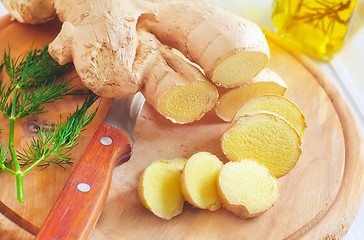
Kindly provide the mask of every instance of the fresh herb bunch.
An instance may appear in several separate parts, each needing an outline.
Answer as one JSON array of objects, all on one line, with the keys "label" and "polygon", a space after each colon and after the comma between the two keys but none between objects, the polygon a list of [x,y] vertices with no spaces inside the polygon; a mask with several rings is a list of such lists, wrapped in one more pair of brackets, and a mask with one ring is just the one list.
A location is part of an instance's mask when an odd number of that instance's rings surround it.
[{"label": "fresh herb bunch", "polygon": [[[62,167],[65,165],[72,165],[71,149],[79,143],[80,139],[77,138],[81,132],[93,119],[98,108],[93,113],[88,110],[99,97],[91,92],[74,88],[71,84],[72,79],[60,81],[56,80],[73,66],[72,64],[60,65],[49,55],[47,45],[42,49],[37,49],[31,50],[23,57],[12,58],[10,54],[11,50],[10,47],[4,51],[3,58],[0,64],[0,110],[10,122],[9,133],[9,138],[7,143],[0,143],[0,172],[5,171],[16,176],[17,190],[17,197],[20,202],[24,202],[23,183],[23,176],[36,166],[47,167],[49,164],[54,163]],[[41,125],[36,137],[29,142],[26,149],[16,152],[14,144],[14,131],[15,121],[20,118],[30,115],[36,115],[48,112],[43,105],[71,95],[87,94],[86,99],[81,107],[77,107],[74,113],[68,117],[63,124],[60,116],[59,121],[52,127],[45,128]],[[3,75],[4,68],[10,80],[9,84],[3,81]]]}]

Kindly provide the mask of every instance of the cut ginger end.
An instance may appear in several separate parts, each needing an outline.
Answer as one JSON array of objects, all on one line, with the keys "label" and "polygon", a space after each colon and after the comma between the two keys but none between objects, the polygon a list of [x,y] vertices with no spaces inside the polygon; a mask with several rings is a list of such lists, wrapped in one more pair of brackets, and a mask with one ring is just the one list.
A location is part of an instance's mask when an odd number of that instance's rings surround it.
[{"label": "cut ginger end", "polygon": [[265,165],[271,172],[274,176],[278,178],[287,174],[296,164],[301,154],[301,139],[299,134],[295,128],[283,118],[276,114],[267,112],[255,112],[257,113],[248,114],[241,117],[235,122],[233,122],[229,128],[224,134],[222,138],[222,149],[227,158],[233,161],[238,161],[241,159],[250,159],[255,160]]},{"label": "cut ginger end", "polygon": [[217,192],[217,182],[218,176],[223,164],[218,158],[210,153],[204,152],[200,152],[191,156],[188,160],[181,176],[181,188],[184,196],[187,201],[191,204],[201,209],[207,209],[211,211],[215,211],[221,207],[221,202]]},{"label": "cut ginger end", "polygon": [[242,116],[251,112],[264,111],[272,112],[277,114],[282,117],[294,126],[302,138],[304,134],[304,131],[306,127],[306,123],[305,118],[302,112],[296,104],[287,98],[277,95],[263,95],[254,98],[247,102],[235,115],[234,119],[238,119]]},{"label": "cut ginger end", "polygon": [[178,215],[182,212],[185,200],[181,191],[180,182],[180,176],[185,164],[187,160],[183,159],[168,160],[170,161],[162,160],[158,160],[151,163],[143,172],[140,176],[138,188],[139,199],[143,205],[157,216],[164,219],[170,219]]},{"label": "cut ginger end", "polygon": [[212,81],[218,86],[229,88],[237,87],[241,85],[248,80],[256,76],[267,64],[270,56],[263,52],[253,51],[245,51],[241,50],[241,51],[229,57],[218,64],[213,74]]},{"label": "cut ginger end", "polygon": [[244,160],[233,162],[229,162],[224,165],[220,173],[218,181],[218,192],[224,207],[239,216],[245,218],[257,216],[263,213],[271,207],[278,199],[280,191],[277,179],[273,176],[265,166],[255,161],[243,159]]},{"label": "cut ginger end", "polygon": [[287,87],[285,83],[279,75],[269,69],[265,68],[256,76],[245,83],[241,86],[233,89],[229,89],[228,91],[221,95],[216,105],[215,110],[218,116],[224,121],[231,122],[238,111],[241,107],[251,99],[257,96],[265,94],[275,94],[282,95],[286,92]]},{"label": "cut ginger end", "polygon": [[187,85],[181,86],[177,86],[170,89],[159,99],[157,108],[160,114],[170,120],[174,123],[184,124],[193,122],[201,119],[204,115],[206,113],[214,107],[218,98],[218,93],[216,87],[212,84],[206,81],[195,81],[194,83]]}]

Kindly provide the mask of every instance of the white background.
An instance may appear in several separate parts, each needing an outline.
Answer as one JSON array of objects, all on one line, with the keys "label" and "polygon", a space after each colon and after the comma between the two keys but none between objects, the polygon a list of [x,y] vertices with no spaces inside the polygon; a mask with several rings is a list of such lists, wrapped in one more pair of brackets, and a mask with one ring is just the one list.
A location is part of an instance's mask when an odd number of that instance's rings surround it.
[{"label": "white background", "polygon": [[[358,121],[364,130],[364,18],[363,20],[363,25],[342,50],[327,64],[316,61],[320,68],[324,71],[337,87],[348,102],[356,116]],[[252,21],[269,30],[274,31],[273,25],[270,19],[272,0],[205,0],[210,3],[214,4]],[[345,240],[364,240],[364,201],[358,214],[344,239]],[[8,13],[4,6],[0,2],[0,17]]]}]

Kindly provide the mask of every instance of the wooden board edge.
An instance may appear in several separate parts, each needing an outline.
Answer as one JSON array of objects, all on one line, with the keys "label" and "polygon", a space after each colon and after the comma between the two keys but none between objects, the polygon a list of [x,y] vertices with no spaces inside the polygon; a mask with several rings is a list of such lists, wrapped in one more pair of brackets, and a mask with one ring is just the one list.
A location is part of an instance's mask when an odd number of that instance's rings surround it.
[{"label": "wooden board edge", "polygon": [[[340,189],[336,198],[326,213],[319,214],[315,220],[315,226],[305,226],[286,239],[296,239],[301,237],[305,239],[315,239],[334,240],[341,239],[345,235],[358,212],[364,197],[364,139],[361,130],[352,110],[334,85],[312,60],[307,56],[288,43],[283,40],[275,34],[269,31],[262,29],[267,38],[285,50],[304,67],[312,74],[314,78],[318,80],[319,85],[324,89],[338,114],[339,120],[342,126],[343,130],[345,145],[345,166],[343,180]],[[354,180],[352,172],[357,172],[355,176],[361,180],[354,186],[352,180]],[[350,196],[344,196],[342,191],[348,191],[348,189],[353,189]],[[351,201],[347,203],[343,201]],[[341,207],[345,204],[345,208]]]},{"label": "wooden board edge", "polygon": [[[319,82],[328,95],[339,115],[339,117],[342,127],[348,131],[344,131],[345,147],[347,151],[346,154],[346,161],[355,161],[354,157],[359,156],[359,163],[362,163],[361,166],[363,168],[363,138],[360,134],[359,128],[353,114],[344,100],[335,87],[309,58],[294,49],[290,49],[280,41],[270,37],[270,39],[289,53],[307,69]],[[348,228],[340,228],[340,233],[345,234],[358,210],[363,197],[364,187],[364,177],[361,177],[361,182],[358,196],[354,199],[358,201],[351,200],[357,204],[350,205],[350,209],[347,209],[347,212],[343,212],[343,219],[344,217]],[[328,226],[323,226],[319,227],[317,226],[310,231],[309,229],[301,234],[300,237],[308,231],[310,232],[305,235],[310,236],[312,232],[318,232],[322,229]],[[315,219],[317,223],[321,219],[320,223],[325,222],[326,216],[324,212],[320,219]],[[331,208],[329,209],[328,214],[334,211],[335,206],[338,204],[336,199]],[[351,181],[346,181],[342,184],[342,188],[352,188],[348,185]],[[11,19],[8,15],[0,19],[2,21],[7,21],[11,23]],[[353,139],[359,139],[359,142],[355,142],[351,137],[356,137]],[[344,175],[347,176],[346,170]],[[357,154],[353,153],[357,150]],[[10,212],[8,216],[12,216]],[[339,235],[339,232],[334,233]],[[316,239],[315,237],[310,239]],[[1,30],[2,25],[0,25]],[[340,195],[340,191],[338,195]]]},{"label": "wooden board edge", "polygon": [[1,200],[0,202],[0,214],[2,215],[11,221],[18,226],[31,234],[35,236],[38,233],[39,229],[38,227],[34,225],[30,222],[24,219],[12,210],[5,205]]},{"label": "wooden board edge", "polygon": [[8,14],[2,17],[0,17],[0,31],[7,27],[8,26],[12,23],[12,20],[10,14]]}]

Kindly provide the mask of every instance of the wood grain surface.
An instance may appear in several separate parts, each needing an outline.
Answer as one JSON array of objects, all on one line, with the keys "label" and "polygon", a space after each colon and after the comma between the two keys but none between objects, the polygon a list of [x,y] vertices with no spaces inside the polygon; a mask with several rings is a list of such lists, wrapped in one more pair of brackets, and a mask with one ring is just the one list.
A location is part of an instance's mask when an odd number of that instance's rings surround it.
[{"label": "wood grain surface", "polygon": [[[110,191],[98,222],[89,239],[299,239],[340,239],[348,228],[359,206],[363,193],[364,184],[363,175],[364,163],[362,138],[352,114],[335,88],[309,60],[267,32],[266,34],[271,50],[270,68],[282,76],[288,86],[286,96],[296,102],[306,116],[307,127],[303,141],[303,153],[296,167],[287,175],[279,179],[281,195],[277,203],[263,215],[252,219],[241,219],[222,208],[214,212],[197,209],[186,203],[182,214],[168,221],[157,218],[139,203],[136,188],[140,172],[154,160],[181,157],[188,157],[199,151],[209,151],[226,162],[220,147],[220,139],[227,126],[212,110],[198,122],[186,125],[175,125],[157,114],[150,105],[146,104],[137,122],[136,131],[137,144],[131,159],[114,170]],[[16,199],[14,177],[0,172],[0,210],[3,214],[0,218],[0,227],[1,239],[32,239],[47,216],[71,173],[73,168],[62,169],[55,167],[51,167],[46,170],[36,170],[25,176],[25,202],[20,204]],[[3,19],[0,22],[0,46],[2,50],[10,43],[18,54],[29,48],[32,43],[39,46],[52,40],[59,29],[58,22],[40,26],[26,26]],[[26,118],[17,124],[17,143],[22,145],[33,136],[26,128],[29,124],[58,119],[58,115],[70,113],[81,98],[68,98],[49,106],[52,112],[33,118]],[[84,134],[84,140],[74,153],[74,158],[79,159],[90,138],[108,109],[109,101],[105,100],[97,117]],[[6,129],[6,122],[3,116],[0,120],[1,128]]]}]

